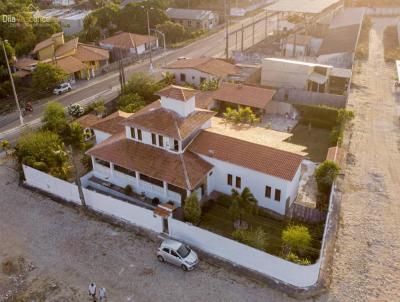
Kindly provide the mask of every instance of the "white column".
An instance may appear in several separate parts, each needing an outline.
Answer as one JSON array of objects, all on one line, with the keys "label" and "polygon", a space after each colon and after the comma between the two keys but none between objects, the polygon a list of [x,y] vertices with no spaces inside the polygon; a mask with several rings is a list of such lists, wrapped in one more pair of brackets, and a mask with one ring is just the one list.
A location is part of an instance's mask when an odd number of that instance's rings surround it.
[{"label": "white column", "polygon": [[110,176],[113,177],[114,175],[114,164],[110,162]]},{"label": "white column", "polygon": [[140,189],[139,178],[139,172],[135,171],[136,185],[138,189]]},{"label": "white column", "polygon": [[95,170],[96,164],[95,159],[92,155],[91,157],[92,163],[92,168],[93,166],[92,170]]},{"label": "white column", "polygon": [[167,198],[168,198],[168,186],[167,182],[163,181],[164,196]]}]

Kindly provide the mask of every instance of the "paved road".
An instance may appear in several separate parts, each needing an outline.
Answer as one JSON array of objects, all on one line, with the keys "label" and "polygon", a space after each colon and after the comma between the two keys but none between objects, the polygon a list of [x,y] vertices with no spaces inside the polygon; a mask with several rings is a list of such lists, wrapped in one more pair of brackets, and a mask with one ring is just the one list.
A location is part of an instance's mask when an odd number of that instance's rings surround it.
[{"label": "paved road", "polygon": [[[161,68],[166,63],[170,63],[183,56],[193,58],[204,56],[221,57],[225,57],[225,32],[222,30],[217,33],[202,39],[182,48],[168,51],[165,56],[162,54],[157,56],[154,61],[155,68],[154,73],[156,76],[161,77]],[[41,102],[42,105],[35,106],[33,114],[28,114],[24,120],[28,123],[37,119],[41,116],[43,108],[43,104],[51,100],[56,100],[66,106],[91,97],[114,86],[114,92],[119,87],[118,72],[112,72],[89,81],[80,81],[76,86],[73,91],[59,97],[51,97]],[[0,134],[19,125],[18,113],[14,113],[0,117]],[[144,62],[130,66],[125,69],[127,79],[135,72],[149,72],[149,62]],[[255,25],[254,43],[258,43],[265,38],[265,19]],[[262,19],[266,13],[261,13],[258,15],[235,23],[230,26],[230,33],[242,27],[242,24],[246,25],[251,23],[254,20]],[[248,28],[245,32],[244,39],[244,49],[253,45],[253,41],[252,28]],[[230,45],[230,52],[240,48],[240,33],[238,36],[238,43],[236,43],[236,35],[230,35],[229,41]],[[271,19],[268,21],[269,34],[271,34],[276,22]],[[108,94],[101,96],[106,101],[110,100],[115,97],[117,93]],[[7,136],[8,140],[11,137]]]}]

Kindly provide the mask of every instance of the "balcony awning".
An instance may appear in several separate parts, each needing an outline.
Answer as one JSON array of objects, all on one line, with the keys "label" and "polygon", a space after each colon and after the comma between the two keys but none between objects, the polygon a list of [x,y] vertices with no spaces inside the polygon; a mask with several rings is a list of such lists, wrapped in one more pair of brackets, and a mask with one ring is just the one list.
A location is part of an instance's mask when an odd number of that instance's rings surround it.
[{"label": "balcony awning", "polygon": [[318,84],[321,85],[325,84],[327,81],[327,77],[318,73],[314,72],[310,74],[308,78],[309,80]]}]

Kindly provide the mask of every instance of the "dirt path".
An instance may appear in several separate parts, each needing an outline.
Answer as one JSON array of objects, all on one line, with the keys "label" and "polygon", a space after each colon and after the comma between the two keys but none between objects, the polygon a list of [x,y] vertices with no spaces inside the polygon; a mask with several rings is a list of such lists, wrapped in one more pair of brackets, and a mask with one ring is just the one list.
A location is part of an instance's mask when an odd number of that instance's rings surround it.
[{"label": "dirt path", "polygon": [[348,140],[350,159],[342,189],[344,191],[341,212],[341,221],[333,267],[333,279],[330,292],[326,300],[331,301],[400,301],[400,158],[400,91],[396,94],[393,87],[394,65],[384,63],[382,39],[384,27],[394,21],[390,19],[376,19],[370,34],[370,51],[369,60],[361,65],[360,73],[354,75],[354,88],[349,100],[349,107],[355,111],[356,115]]}]

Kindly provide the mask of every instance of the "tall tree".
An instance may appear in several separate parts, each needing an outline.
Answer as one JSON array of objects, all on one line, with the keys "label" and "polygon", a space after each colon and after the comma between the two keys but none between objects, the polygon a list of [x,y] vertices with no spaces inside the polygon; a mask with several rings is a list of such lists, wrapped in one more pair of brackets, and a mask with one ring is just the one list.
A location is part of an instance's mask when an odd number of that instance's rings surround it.
[{"label": "tall tree", "polygon": [[67,122],[66,113],[64,108],[60,103],[53,101],[54,102],[49,102],[46,106],[44,110],[43,117],[42,116],[43,129],[51,131],[58,134],[58,135],[62,135],[65,131],[65,127],[66,128],[68,124]]},{"label": "tall tree", "polygon": [[256,199],[248,187],[243,189],[242,193],[239,193],[236,189],[232,189],[231,199],[232,197],[232,203],[229,209],[229,212],[232,216],[234,220],[234,225],[236,229],[238,229],[245,227],[244,220],[247,216],[248,217],[257,212],[258,208]]},{"label": "tall tree", "polygon": [[32,87],[37,94],[45,94],[49,93],[59,84],[66,80],[67,75],[61,68],[56,65],[44,63],[39,63],[35,69],[32,74]]}]

